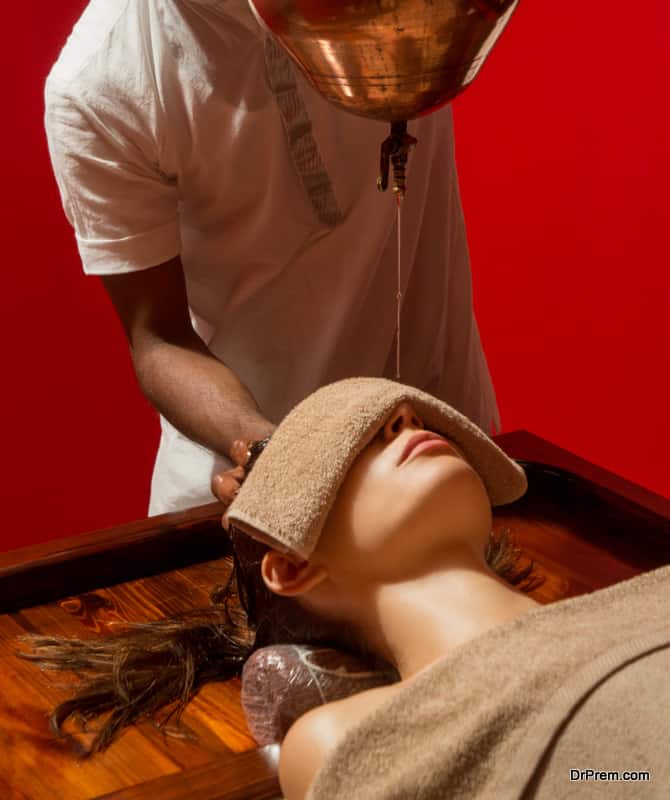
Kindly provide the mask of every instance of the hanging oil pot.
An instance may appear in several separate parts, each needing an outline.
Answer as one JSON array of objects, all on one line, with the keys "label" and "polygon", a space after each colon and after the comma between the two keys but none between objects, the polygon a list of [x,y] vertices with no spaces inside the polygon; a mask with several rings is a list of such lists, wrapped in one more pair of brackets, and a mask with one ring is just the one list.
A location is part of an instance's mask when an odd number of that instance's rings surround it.
[{"label": "hanging oil pot", "polygon": [[382,147],[380,188],[385,188],[384,166],[391,160],[402,185],[393,187],[397,193],[404,193],[404,167],[407,151],[416,142],[406,132],[406,121],[434,111],[450,101],[473,81],[518,4],[518,0],[332,0],[248,0],[253,12],[283,46],[310,83],[324,98],[351,113],[392,124],[391,134]]}]

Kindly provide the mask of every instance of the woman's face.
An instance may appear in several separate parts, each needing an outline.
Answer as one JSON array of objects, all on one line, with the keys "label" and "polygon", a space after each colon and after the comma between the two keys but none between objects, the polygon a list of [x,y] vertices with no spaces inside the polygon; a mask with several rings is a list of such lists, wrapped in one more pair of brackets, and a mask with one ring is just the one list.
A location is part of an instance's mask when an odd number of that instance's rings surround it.
[{"label": "woman's face", "polygon": [[395,409],[377,435],[355,461],[338,493],[311,561],[325,565],[333,577],[339,575],[344,578],[364,575],[372,580],[406,577],[430,564],[435,558],[458,545],[465,544],[483,554],[491,527],[491,506],[485,487],[460,450],[445,438],[427,430],[411,404],[404,402]]}]

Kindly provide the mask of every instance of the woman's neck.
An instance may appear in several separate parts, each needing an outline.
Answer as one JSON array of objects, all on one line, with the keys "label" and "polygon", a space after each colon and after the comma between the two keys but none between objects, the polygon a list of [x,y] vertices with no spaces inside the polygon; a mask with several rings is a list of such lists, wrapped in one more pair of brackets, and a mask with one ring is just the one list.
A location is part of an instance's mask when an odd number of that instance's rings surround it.
[{"label": "woman's neck", "polygon": [[483,633],[538,606],[537,602],[516,590],[492,573],[484,561],[465,546],[446,555],[444,563],[433,565],[429,573],[395,583],[371,587],[361,604],[364,632],[380,655],[396,665],[402,679],[406,679]]}]

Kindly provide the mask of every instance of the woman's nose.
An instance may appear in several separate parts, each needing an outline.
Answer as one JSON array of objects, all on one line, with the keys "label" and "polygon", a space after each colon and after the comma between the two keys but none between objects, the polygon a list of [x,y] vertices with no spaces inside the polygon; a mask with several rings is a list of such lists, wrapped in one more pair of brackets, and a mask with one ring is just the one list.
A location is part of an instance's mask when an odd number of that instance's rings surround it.
[{"label": "woman's nose", "polygon": [[407,428],[413,428],[424,429],[423,422],[409,402],[403,402],[397,406],[386,422],[382,429],[382,433],[384,441],[390,441]]}]

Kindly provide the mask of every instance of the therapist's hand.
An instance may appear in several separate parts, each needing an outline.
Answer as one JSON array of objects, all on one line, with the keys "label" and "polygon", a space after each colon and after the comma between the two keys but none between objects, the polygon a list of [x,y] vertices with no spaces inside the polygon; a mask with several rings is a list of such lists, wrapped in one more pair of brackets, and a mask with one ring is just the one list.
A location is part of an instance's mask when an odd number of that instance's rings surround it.
[{"label": "therapist's hand", "polygon": [[[216,497],[227,506],[231,504],[238,491],[245,477],[244,467],[248,461],[249,455],[248,450],[252,440],[248,439],[241,439],[233,442],[229,454],[231,461],[236,465],[232,468],[214,475],[211,482],[211,490]],[[224,517],[224,528],[227,526]]]}]

